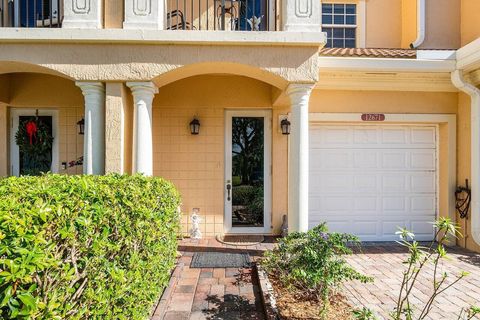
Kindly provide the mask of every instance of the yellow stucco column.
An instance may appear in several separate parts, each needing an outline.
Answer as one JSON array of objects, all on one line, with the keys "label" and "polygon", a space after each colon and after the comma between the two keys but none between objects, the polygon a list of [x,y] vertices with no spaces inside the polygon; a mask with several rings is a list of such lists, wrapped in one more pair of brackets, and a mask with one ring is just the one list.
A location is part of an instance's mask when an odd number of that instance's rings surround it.
[{"label": "yellow stucco column", "polygon": [[124,139],[125,135],[125,117],[124,110],[126,103],[126,89],[123,83],[114,83],[106,83],[105,123],[105,173],[124,173],[124,153],[125,143]]}]

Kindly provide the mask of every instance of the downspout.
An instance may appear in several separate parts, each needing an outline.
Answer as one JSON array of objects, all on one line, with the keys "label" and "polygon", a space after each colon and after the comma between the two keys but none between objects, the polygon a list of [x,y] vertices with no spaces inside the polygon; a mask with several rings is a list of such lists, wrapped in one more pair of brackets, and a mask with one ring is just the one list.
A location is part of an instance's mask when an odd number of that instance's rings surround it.
[{"label": "downspout", "polygon": [[471,234],[475,242],[480,245],[480,90],[473,85],[465,81],[463,77],[462,71],[457,69],[451,73],[451,80],[455,87],[470,96],[471,100],[471,183],[472,193],[471,198]]},{"label": "downspout", "polygon": [[416,49],[417,48],[424,42],[425,38],[426,11],[425,8],[425,0],[417,0],[417,37],[415,41],[410,44],[410,48],[412,49]]}]

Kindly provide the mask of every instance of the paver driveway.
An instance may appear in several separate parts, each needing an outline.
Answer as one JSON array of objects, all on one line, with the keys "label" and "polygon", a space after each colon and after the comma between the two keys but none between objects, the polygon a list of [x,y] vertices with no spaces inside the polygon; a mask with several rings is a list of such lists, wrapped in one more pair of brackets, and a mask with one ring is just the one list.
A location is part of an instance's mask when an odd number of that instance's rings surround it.
[{"label": "paver driveway", "polygon": [[[386,319],[395,306],[395,300],[398,296],[402,278],[402,271],[406,268],[402,263],[407,256],[406,251],[403,247],[390,244],[381,244],[373,246],[364,246],[362,251],[348,258],[350,264],[360,272],[373,276],[376,280],[372,284],[363,284],[356,282],[351,282],[346,285],[346,293],[352,304],[365,306],[373,310],[382,318]],[[473,305],[480,305],[480,255],[457,248],[449,248],[448,251],[451,259],[443,263],[440,270],[453,276],[467,270],[471,274],[439,296],[430,315],[430,319],[457,319],[461,309]],[[420,276],[411,300],[414,305],[423,306],[432,291],[432,280],[433,268],[428,268]]]}]

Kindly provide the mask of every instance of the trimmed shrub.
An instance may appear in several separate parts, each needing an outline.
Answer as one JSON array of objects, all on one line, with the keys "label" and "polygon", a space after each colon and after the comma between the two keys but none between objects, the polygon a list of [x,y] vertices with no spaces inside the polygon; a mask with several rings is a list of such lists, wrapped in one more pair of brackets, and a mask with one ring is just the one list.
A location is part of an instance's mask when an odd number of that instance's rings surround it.
[{"label": "trimmed shrub", "polygon": [[179,227],[179,194],[171,183],[159,178],[121,175],[87,176],[46,175],[39,177],[15,177],[0,179],[0,319],[146,319],[167,283],[175,261],[177,246],[176,238]]},{"label": "trimmed shrub", "polygon": [[345,256],[351,254],[352,250],[347,245],[358,245],[359,241],[355,236],[341,233],[329,232],[326,223],[322,223],[306,232],[294,232],[279,240],[278,246],[271,251],[266,252],[265,257],[261,262],[267,272],[277,278],[284,287],[294,290],[297,295],[310,300],[313,296],[315,301],[322,302],[322,317],[325,317],[330,301],[338,291],[346,280],[358,280],[365,283],[374,280],[358,272],[347,263]]}]

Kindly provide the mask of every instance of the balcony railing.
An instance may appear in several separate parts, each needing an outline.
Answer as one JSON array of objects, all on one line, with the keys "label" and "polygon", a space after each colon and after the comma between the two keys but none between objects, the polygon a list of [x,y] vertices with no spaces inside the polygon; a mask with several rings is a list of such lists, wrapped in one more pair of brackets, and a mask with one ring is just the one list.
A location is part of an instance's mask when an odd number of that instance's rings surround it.
[{"label": "balcony railing", "polygon": [[167,29],[172,30],[214,30],[237,31],[271,31],[275,30],[275,15],[273,14],[275,1],[269,0],[167,0]]},{"label": "balcony railing", "polygon": [[62,0],[0,0],[0,27],[16,27],[35,28],[39,27],[43,28],[54,27],[61,27]]}]

